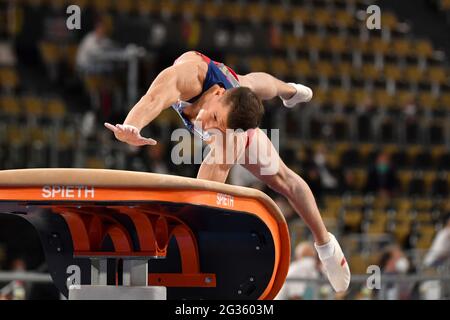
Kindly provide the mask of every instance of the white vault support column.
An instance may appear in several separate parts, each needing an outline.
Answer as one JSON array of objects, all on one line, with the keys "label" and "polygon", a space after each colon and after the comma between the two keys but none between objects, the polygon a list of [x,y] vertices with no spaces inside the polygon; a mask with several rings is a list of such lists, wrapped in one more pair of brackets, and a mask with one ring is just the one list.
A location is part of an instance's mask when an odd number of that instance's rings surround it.
[{"label": "white vault support column", "polygon": [[69,289],[69,300],[167,300],[167,292],[166,287],[158,286],[148,286],[148,260],[155,257],[145,257],[141,258],[131,257],[121,257],[123,260],[122,286],[111,285],[107,285],[107,257],[90,257],[91,265],[91,285],[71,286]]}]

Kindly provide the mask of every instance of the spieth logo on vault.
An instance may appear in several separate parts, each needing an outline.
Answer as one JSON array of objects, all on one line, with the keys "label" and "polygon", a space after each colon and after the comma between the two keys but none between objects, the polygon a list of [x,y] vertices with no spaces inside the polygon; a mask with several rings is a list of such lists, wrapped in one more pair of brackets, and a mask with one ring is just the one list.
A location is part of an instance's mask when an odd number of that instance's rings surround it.
[{"label": "spieth logo on vault", "polygon": [[233,196],[221,193],[218,193],[217,196],[217,205],[219,205],[229,207],[233,207],[234,205],[234,198]]},{"label": "spieth logo on vault", "polygon": [[53,198],[74,199],[93,199],[95,196],[95,188],[88,186],[44,186],[42,189],[42,198]]}]

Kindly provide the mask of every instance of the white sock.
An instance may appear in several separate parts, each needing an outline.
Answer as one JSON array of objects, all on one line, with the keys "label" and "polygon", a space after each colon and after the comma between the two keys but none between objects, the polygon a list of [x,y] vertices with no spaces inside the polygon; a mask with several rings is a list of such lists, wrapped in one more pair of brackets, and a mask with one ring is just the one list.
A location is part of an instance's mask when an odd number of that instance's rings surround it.
[{"label": "white sock", "polygon": [[330,233],[330,241],[325,244],[319,246],[315,244],[314,245],[318,253],[320,260],[322,260],[327,259],[327,258],[332,256],[334,253],[335,248],[334,243],[332,240],[332,236]]}]

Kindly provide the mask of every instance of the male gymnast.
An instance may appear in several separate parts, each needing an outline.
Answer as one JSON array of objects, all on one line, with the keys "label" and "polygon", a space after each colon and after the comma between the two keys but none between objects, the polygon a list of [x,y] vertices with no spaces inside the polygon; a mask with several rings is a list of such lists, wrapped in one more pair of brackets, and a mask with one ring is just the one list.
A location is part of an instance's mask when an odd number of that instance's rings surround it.
[{"label": "male gymnast", "polygon": [[[299,103],[310,101],[313,94],[311,89],[300,84],[286,83],[266,73],[260,72],[238,75],[230,68],[221,63],[212,60],[199,52],[190,51],[183,54],[169,67],[163,70],[153,81],[148,90],[130,111],[122,124],[113,125],[105,122],[106,127],[112,131],[117,139],[134,146],[155,145],[155,140],[141,136],[140,131],[159,115],[164,110],[172,106],[178,113],[190,131],[209,141],[219,141],[216,134],[209,134],[218,131],[227,135],[228,129],[238,130],[232,139],[233,143],[224,143],[206,156],[200,167],[197,178],[225,183],[230,170],[237,160],[245,156],[245,161],[238,162],[272,189],[286,197],[294,209],[305,221],[313,235],[317,252],[329,281],[336,292],[347,291],[351,276],[349,267],[339,243],[333,235],[327,231],[310,188],[304,180],[285,165],[272,143],[265,133],[258,128],[265,110],[260,100],[268,100],[278,96],[286,107],[290,108]],[[210,161],[213,157],[217,158],[224,157],[227,148],[232,148],[234,162],[224,161]],[[264,174],[264,168],[276,164],[276,171],[270,174]]]}]

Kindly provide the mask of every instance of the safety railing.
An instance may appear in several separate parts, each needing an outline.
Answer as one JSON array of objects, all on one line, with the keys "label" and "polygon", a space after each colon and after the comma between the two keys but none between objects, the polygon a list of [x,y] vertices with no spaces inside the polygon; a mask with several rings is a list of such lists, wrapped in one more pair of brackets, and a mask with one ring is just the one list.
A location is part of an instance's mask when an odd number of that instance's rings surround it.
[{"label": "safety railing", "polygon": [[297,299],[323,300],[342,299],[375,300],[398,300],[402,299],[423,300],[429,299],[434,300],[450,300],[450,274],[446,275],[431,275],[413,274],[403,275],[381,274],[379,278],[378,285],[373,275],[352,275],[350,286],[348,291],[343,295],[336,295],[330,286],[328,280],[324,278],[287,278],[284,286],[304,284],[302,285],[298,294],[291,295],[296,289],[290,290],[290,295],[283,295],[284,287],[276,299],[282,300],[289,299],[293,296]]},{"label": "safety railing", "polygon": [[[401,275],[394,275],[380,274],[379,288],[371,275],[352,275],[351,283],[348,292],[342,297],[337,296],[331,288],[327,279],[323,278],[312,279],[312,278],[287,278],[285,285],[299,284],[303,284],[302,291],[297,297],[303,299],[318,300],[322,299],[326,300],[339,298],[348,299],[392,300],[401,299],[429,299],[450,300],[450,274],[446,275],[423,275],[419,274]],[[52,283],[51,277],[48,273],[26,272],[0,272],[0,283],[8,283],[0,289],[0,295],[8,295],[13,289],[13,285],[14,281],[21,281],[31,283]],[[283,288],[277,299],[290,299],[290,297],[282,296]],[[402,296],[402,291],[408,291],[410,293]]]}]

